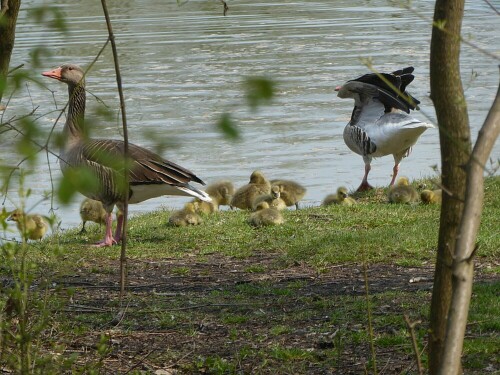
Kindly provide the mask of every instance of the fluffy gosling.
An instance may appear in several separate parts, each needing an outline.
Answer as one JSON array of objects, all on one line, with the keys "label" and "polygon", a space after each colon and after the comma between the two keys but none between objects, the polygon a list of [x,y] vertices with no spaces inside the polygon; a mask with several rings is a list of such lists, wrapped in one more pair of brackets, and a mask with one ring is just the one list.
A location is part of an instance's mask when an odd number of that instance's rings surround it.
[{"label": "fluffy gosling", "polygon": [[190,202],[185,205],[183,209],[179,210],[173,212],[169,218],[169,224],[173,226],[178,226],[178,227],[182,226],[195,225],[201,224],[203,221],[202,219],[196,212],[195,206],[193,202]]},{"label": "fluffy gosling", "polygon": [[274,209],[281,210],[286,209],[287,206],[283,199],[281,199],[280,195],[279,186],[276,185],[271,187],[271,194],[262,195],[258,196],[254,201],[252,205],[252,210],[255,211],[260,202],[267,202],[271,208],[276,208]]},{"label": "fluffy gosling", "polygon": [[251,174],[249,183],[239,188],[234,194],[231,200],[230,205],[232,207],[236,207],[242,209],[252,209],[252,203],[258,196],[263,195],[270,194],[271,188],[271,184],[264,176],[261,171],[255,171]]},{"label": "fluffy gosling", "polygon": [[21,209],[13,210],[7,220],[16,222],[17,227],[21,235],[27,240],[41,240],[46,233],[48,225],[41,215],[33,214],[27,214],[23,213]]},{"label": "fluffy gosling", "polygon": [[397,184],[391,187],[388,193],[388,199],[390,203],[394,203],[403,204],[415,202],[418,200],[418,192],[409,184],[409,180],[405,177],[400,177]]},{"label": "fluffy gosling", "polygon": [[337,190],[336,194],[330,194],[326,196],[322,203],[322,206],[327,206],[335,204],[350,206],[356,204],[356,202],[353,198],[348,196],[348,191],[346,187],[341,186]]},{"label": "fluffy gosling", "polygon": [[430,190],[426,189],[422,191],[420,195],[422,203],[427,204],[441,204],[442,200],[442,189]]},{"label": "fluffy gosling", "polygon": [[218,205],[230,205],[231,199],[235,192],[235,188],[232,182],[227,180],[222,180],[224,181],[219,181],[209,185],[205,190],[206,193],[210,195],[210,197],[218,203]]},{"label": "fluffy gosling", "polygon": [[219,206],[216,199],[212,197],[212,202],[207,202],[203,201],[198,198],[196,198],[190,203],[193,203],[195,210],[196,213],[207,215],[218,211],[218,206]]},{"label": "fluffy gosling", "polygon": [[87,221],[94,222],[100,224],[105,224],[106,212],[101,202],[88,198],[87,198],[81,203],[80,210],[80,216],[83,222],[82,227],[80,234],[82,234],[86,232],[85,226]]},{"label": "fluffy gosling", "polygon": [[301,201],[307,191],[305,187],[294,181],[288,180],[278,179],[271,181],[272,186],[278,186],[280,193],[280,198],[285,202],[287,206],[294,206],[299,210],[299,201]]},{"label": "fluffy gosling", "polygon": [[264,201],[259,203],[256,207],[257,211],[252,213],[248,219],[248,223],[254,226],[258,227],[263,226],[280,225],[284,223],[284,219],[280,211],[274,208],[270,208],[269,204]]}]

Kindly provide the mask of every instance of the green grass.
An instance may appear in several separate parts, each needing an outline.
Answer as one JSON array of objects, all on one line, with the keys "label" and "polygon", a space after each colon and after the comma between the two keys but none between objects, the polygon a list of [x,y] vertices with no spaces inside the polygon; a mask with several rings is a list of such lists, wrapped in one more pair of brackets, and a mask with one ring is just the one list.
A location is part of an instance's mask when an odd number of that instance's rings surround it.
[{"label": "green grass", "polygon": [[[355,206],[312,207],[284,212],[285,225],[256,229],[246,223],[247,211],[226,211],[205,217],[203,224],[195,227],[174,228],[168,225],[169,211],[161,210],[130,218],[128,234],[129,282],[134,288],[120,301],[117,292],[119,248],[95,248],[88,246],[102,237],[103,227],[89,225],[87,235],[77,235],[79,227],[51,236],[40,243],[30,244],[26,257],[34,267],[29,271],[34,280],[32,300],[48,298],[49,322],[37,341],[39,350],[50,354],[56,345],[62,359],[79,353],[70,366],[77,373],[93,366],[111,366],[122,359],[118,353],[126,347],[128,359],[120,364],[125,370],[148,354],[147,361],[159,366],[170,364],[183,373],[231,374],[236,373],[312,374],[339,373],[356,363],[369,366],[369,340],[362,271],[350,272],[348,279],[334,272],[343,268],[361,270],[362,251],[366,254],[370,270],[382,269],[386,265],[416,268],[415,277],[422,268],[430,269],[435,261],[439,221],[439,206],[385,204],[379,191],[370,193]],[[464,351],[464,366],[469,372],[479,374],[488,366],[499,369],[498,344],[500,328],[499,278],[500,235],[498,228],[500,213],[500,177],[487,179],[477,258],[483,280],[475,284]],[[424,348],[427,336],[430,289],[422,287],[409,288],[409,276],[391,289],[376,285],[391,279],[392,274],[369,273],[374,336],[379,365],[398,358],[407,367],[413,360],[411,345],[403,315],[408,314],[412,320],[422,320],[416,331],[420,347]],[[5,249],[0,258],[0,278],[8,281],[12,276],[6,262],[17,258]],[[40,304],[32,303],[31,319],[36,323]],[[121,318],[116,318],[120,309],[126,312]],[[7,303],[2,294],[0,308]]]}]

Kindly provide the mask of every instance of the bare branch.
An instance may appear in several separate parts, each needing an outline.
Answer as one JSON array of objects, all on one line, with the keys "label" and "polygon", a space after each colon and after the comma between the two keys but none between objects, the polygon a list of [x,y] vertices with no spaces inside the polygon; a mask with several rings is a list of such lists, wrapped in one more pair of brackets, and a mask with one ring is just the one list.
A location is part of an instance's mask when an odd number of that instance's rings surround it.
[{"label": "bare branch", "polygon": [[500,84],[495,100],[481,129],[467,165],[467,175],[465,199],[465,204],[459,227],[452,267],[453,277],[451,306],[450,304],[443,356],[438,374],[458,374],[461,367],[461,357],[473,283],[473,273],[474,269],[473,258],[477,248],[476,241],[479,229],[484,195],[484,177],[483,170],[480,165],[486,163],[500,132]]},{"label": "bare branch", "polygon": [[[120,72],[117,48],[109,14],[106,2],[106,0],[101,0],[102,7],[105,17],[108,30],[109,40],[111,43],[113,55],[118,92],[119,92],[120,106],[122,118],[124,145],[124,186],[128,186],[129,176],[129,169],[127,161],[129,153],[128,148],[128,133],[124,94],[123,94],[121,74]],[[126,193],[122,209],[123,219],[122,241],[120,261],[120,283],[121,287],[120,292],[120,299],[124,296],[125,292],[126,276],[126,253],[127,235],[128,205],[128,196]]]},{"label": "bare branch", "polygon": [[419,375],[423,375],[424,373],[424,369],[421,360],[415,333],[415,329],[416,325],[420,324],[422,322],[420,320],[413,322],[411,322],[408,316],[404,314],[404,319],[409,329],[410,334],[412,341],[413,349],[415,354],[418,371]]}]

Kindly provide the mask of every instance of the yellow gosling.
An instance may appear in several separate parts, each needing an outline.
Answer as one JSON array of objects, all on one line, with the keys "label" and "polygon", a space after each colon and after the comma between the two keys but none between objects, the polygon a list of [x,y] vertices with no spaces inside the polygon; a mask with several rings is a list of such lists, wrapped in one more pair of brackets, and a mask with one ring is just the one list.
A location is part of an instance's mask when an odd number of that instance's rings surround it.
[{"label": "yellow gosling", "polygon": [[250,177],[249,183],[239,188],[234,194],[231,200],[230,205],[232,207],[236,207],[242,209],[252,209],[252,203],[258,196],[263,195],[270,194],[271,190],[271,184],[264,176],[261,171],[254,171]]},{"label": "yellow gosling", "polygon": [[27,240],[41,240],[46,233],[48,225],[44,219],[41,215],[33,214],[27,214],[23,213],[21,209],[17,209],[12,212],[7,220],[16,222],[17,227],[21,235]]},{"label": "yellow gosling", "polygon": [[198,198],[195,198],[192,202],[195,208],[195,212],[201,214],[210,214],[215,212],[218,211],[218,203],[216,199],[212,197],[212,202],[207,202],[203,201]]},{"label": "yellow gosling", "polygon": [[420,196],[421,198],[422,203],[427,204],[441,204],[442,200],[442,189],[430,190],[426,189],[422,191]]},{"label": "yellow gosling", "polygon": [[86,231],[85,226],[87,221],[94,222],[100,224],[106,224],[106,212],[101,202],[88,198],[87,198],[81,203],[80,210],[80,216],[83,222],[82,227],[80,233],[85,233]]},{"label": "yellow gosling", "polygon": [[182,226],[197,225],[203,222],[202,218],[196,213],[195,206],[193,202],[186,204],[183,209],[173,212],[169,218],[169,224],[175,226]]},{"label": "yellow gosling", "polygon": [[258,227],[263,226],[280,225],[284,223],[284,219],[280,211],[274,208],[270,208],[269,204],[264,201],[260,203],[256,206],[257,211],[252,213],[248,219],[248,223],[254,226]]},{"label": "yellow gosling", "polygon": [[403,204],[415,202],[418,200],[418,192],[409,184],[409,180],[405,177],[401,177],[398,181],[398,183],[390,188],[388,194],[388,199],[390,203],[394,203]]},{"label": "yellow gosling", "polygon": [[280,198],[285,202],[287,206],[294,206],[299,210],[299,203],[303,198],[306,192],[306,188],[294,181],[288,180],[278,179],[271,181],[272,186],[278,186],[280,193]]},{"label": "yellow gosling", "polygon": [[279,186],[271,186],[271,194],[262,195],[258,196],[254,201],[252,205],[252,210],[255,211],[260,202],[266,202],[269,204],[270,208],[274,208],[278,210],[284,210],[287,206],[283,199],[280,198]]},{"label": "yellow gosling", "polygon": [[227,180],[222,180],[209,185],[205,190],[206,193],[209,194],[212,199],[217,201],[218,205],[230,205],[231,199],[235,192],[235,188],[232,182]]},{"label": "yellow gosling", "polygon": [[342,186],[337,189],[337,193],[335,194],[330,194],[326,196],[322,203],[322,206],[327,206],[335,204],[350,206],[351,206],[357,203],[356,202],[353,198],[348,196],[348,192],[347,188]]}]

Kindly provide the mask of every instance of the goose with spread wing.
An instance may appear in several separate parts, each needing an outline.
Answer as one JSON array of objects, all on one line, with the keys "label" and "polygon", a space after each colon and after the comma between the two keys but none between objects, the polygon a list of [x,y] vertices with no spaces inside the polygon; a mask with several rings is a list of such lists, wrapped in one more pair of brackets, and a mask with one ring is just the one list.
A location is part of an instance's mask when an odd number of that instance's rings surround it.
[{"label": "goose with spread wing", "polygon": [[358,191],[368,190],[372,188],[368,181],[372,158],[384,156],[392,154],[394,159],[393,175],[389,185],[393,186],[398,174],[400,161],[409,155],[413,146],[424,131],[434,126],[409,116],[410,110],[418,109],[419,101],[406,92],[406,87],[414,80],[413,67],[409,67],[390,73],[373,73],[364,75],[336,88],[339,98],[354,98],[355,104],[350,121],[345,128],[343,135],[346,145],[354,152],[362,156],[365,164],[365,173]]},{"label": "goose with spread wing", "polygon": [[124,142],[120,140],[106,139],[92,139],[88,138],[84,120],[86,96],[84,77],[84,71],[77,65],[69,64],[41,74],[45,76],[68,84],[69,100],[67,117],[63,132],[64,144],[61,149],[59,157],[61,169],[63,174],[83,172],[93,176],[97,183],[91,188],[81,188],[81,193],[89,198],[100,201],[106,211],[106,232],[104,240],[96,245],[101,246],[110,246],[120,241],[122,237],[123,225],[123,215],[118,215],[115,235],[112,234],[112,211],[115,205],[122,211],[125,198],[128,194],[128,202],[132,204],[163,195],[179,195],[196,197],[204,201],[211,202],[208,194],[192,186],[190,182],[205,184],[194,173],[183,167],[167,160],[149,150],[133,144],[128,144],[128,164],[129,172],[128,187],[124,183]]}]

